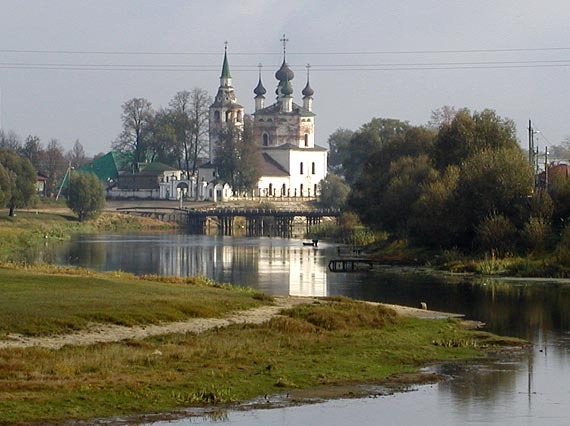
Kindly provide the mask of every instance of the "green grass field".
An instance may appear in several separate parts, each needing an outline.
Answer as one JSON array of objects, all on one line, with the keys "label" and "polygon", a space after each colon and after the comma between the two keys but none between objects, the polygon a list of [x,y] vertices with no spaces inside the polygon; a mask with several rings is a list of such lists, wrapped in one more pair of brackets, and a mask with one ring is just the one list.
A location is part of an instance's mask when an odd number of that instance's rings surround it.
[{"label": "green grass field", "polygon": [[37,267],[29,270],[21,268],[0,268],[0,334],[17,333],[28,335],[43,335],[80,330],[93,322],[128,325],[157,323],[161,321],[175,321],[195,317],[219,317],[233,310],[247,309],[260,305],[259,297],[254,299],[255,292],[246,290],[217,288],[203,278],[176,279],[170,278],[165,282],[158,277],[145,279],[122,273],[97,274],[87,271],[81,271],[70,268],[44,267],[54,273],[39,273]]},{"label": "green grass field", "polygon": [[83,347],[64,347],[58,351],[39,348],[0,350],[0,422],[58,422],[63,420],[168,411],[190,406],[215,405],[242,401],[258,396],[338,384],[379,383],[396,374],[415,372],[419,367],[435,360],[456,359],[477,356],[485,345],[497,343],[493,337],[484,333],[462,330],[456,321],[402,319],[386,308],[341,299],[322,304],[297,307],[261,325],[236,325],[199,334],[179,334]]}]

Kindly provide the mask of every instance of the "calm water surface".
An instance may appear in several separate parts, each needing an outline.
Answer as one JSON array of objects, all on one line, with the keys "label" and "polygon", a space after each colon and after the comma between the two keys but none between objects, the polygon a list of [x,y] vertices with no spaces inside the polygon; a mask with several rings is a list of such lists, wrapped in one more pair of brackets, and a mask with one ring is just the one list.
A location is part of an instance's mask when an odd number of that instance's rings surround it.
[{"label": "calm water surface", "polygon": [[224,419],[192,418],[165,424],[300,425],[459,425],[570,425],[570,285],[552,281],[521,281],[474,280],[458,277],[436,276],[411,272],[382,271],[359,274],[330,273],[327,269],[328,260],[336,254],[336,246],[321,243],[318,249],[302,246],[301,241],[272,238],[240,238],[163,234],[119,234],[113,235],[82,235],[55,250],[49,249],[37,255],[45,261],[88,267],[97,270],[121,270],[135,273],[185,276],[200,274],[215,280],[250,286],[271,294],[312,296],[345,295],[358,299],[416,306],[422,301],[431,309],[464,313],[469,318],[486,322],[488,330],[502,334],[523,337],[535,343],[532,351],[514,356],[510,360],[492,363],[484,362],[463,367],[445,366],[437,367],[454,379],[435,385],[415,387],[413,391],[386,397],[328,401],[324,403],[279,409],[246,411],[230,411]]}]

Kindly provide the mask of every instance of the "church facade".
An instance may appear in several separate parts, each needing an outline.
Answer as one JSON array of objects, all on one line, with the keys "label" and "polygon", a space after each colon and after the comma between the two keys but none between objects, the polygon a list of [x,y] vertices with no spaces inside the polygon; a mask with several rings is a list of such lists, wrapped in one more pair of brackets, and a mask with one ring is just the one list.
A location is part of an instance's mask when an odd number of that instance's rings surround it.
[{"label": "church facade", "polygon": [[[294,102],[292,81],[295,75],[286,62],[286,53],[284,48],[282,64],[275,74],[277,83],[275,103],[265,106],[267,92],[263,84],[260,70],[258,83],[254,90],[255,108],[253,115],[252,134],[259,151],[259,163],[261,176],[252,195],[258,197],[281,198],[298,197],[307,198],[316,197],[319,193],[319,182],[327,176],[327,149],[315,144],[315,115],[312,110],[314,92],[309,83],[309,73],[307,68],[307,81],[302,93],[302,105]],[[214,166],[216,145],[222,142],[219,137],[221,131],[226,126],[233,126],[237,129],[243,129],[245,117],[244,108],[238,102],[233,86],[226,47],[225,49],[219,88],[209,111],[209,162],[200,169],[203,198],[218,201],[226,199],[233,195],[228,185],[217,180]]]}]

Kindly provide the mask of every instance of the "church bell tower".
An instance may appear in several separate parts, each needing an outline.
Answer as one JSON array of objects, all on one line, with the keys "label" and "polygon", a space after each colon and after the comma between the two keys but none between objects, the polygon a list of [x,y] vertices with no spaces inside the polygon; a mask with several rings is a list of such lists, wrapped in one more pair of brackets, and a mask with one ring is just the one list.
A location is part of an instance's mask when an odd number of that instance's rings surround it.
[{"label": "church bell tower", "polygon": [[209,109],[209,159],[211,163],[214,160],[216,147],[221,141],[221,133],[229,126],[233,126],[240,130],[243,129],[244,117],[244,108],[237,103],[237,99],[233,88],[227,53],[227,41],[224,50],[224,57],[223,61],[219,87],[213,103]]}]

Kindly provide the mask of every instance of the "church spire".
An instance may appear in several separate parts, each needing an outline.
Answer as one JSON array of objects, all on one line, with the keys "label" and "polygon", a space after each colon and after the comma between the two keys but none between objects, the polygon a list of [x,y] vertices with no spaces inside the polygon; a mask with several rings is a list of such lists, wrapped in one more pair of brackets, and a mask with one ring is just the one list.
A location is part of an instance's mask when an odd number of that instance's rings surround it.
[{"label": "church spire", "polygon": [[221,76],[220,79],[220,85],[226,87],[231,86],[231,76],[229,67],[229,63],[227,57],[227,51],[228,43],[226,40],[225,44],[224,53],[224,57]]},{"label": "church spire", "polygon": [[303,97],[303,107],[309,111],[312,111],[312,101],[314,93],[314,90],[311,88],[310,83],[310,68],[311,68],[310,64],[307,64],[306,69],[307,67],[307,82],[305,87],[302,91]]},{"label": "church spire", "polygon": [[291,82],[294,78],[294,73],[289,67],[286,61],[286,45],[289,40],[284,34],[280,40],[283,44],[283,61],[281,66],[275,74],[276,79],[279,81],[276,91],[277,99],[282,102],[283,110],[290,111],[292,106],[292,100],[291,96],[293,92]]}]

